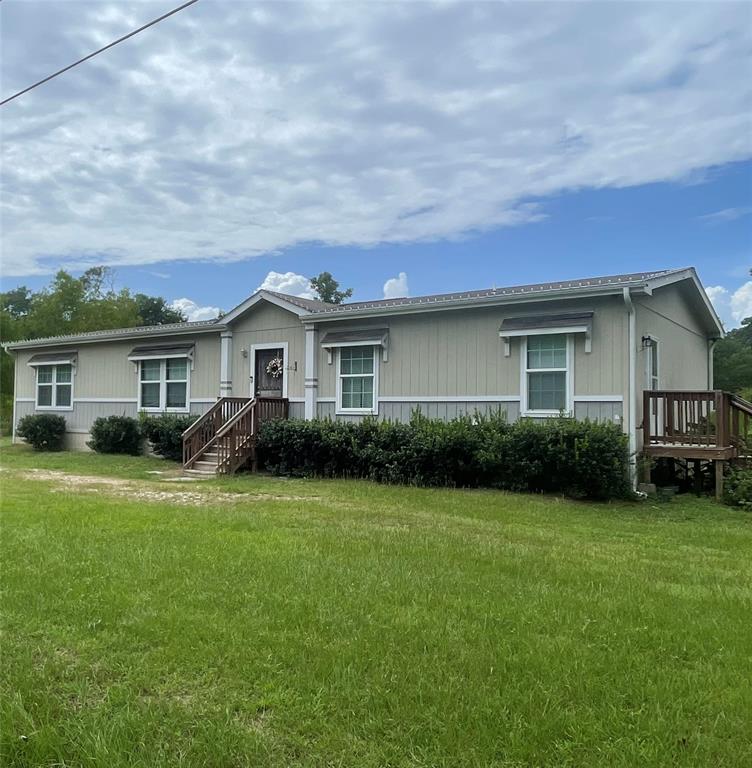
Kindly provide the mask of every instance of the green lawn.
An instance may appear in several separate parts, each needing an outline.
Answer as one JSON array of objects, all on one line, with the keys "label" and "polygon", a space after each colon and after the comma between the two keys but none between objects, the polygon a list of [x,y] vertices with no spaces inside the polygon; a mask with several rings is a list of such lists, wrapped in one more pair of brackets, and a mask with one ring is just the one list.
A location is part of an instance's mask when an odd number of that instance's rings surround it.
[{"label": "green lawn", "polygon": [[355,766],[598,766],[751,766],[752,758],[752,515],[689,497],[666,504],[599,505],[493,492],[408,489],[353,482],[284,480],[252,476],[196,483],[171,482],[174,466],[158,460],[71,454],[41,455],[5,444],[2,451],[2,766]]}]

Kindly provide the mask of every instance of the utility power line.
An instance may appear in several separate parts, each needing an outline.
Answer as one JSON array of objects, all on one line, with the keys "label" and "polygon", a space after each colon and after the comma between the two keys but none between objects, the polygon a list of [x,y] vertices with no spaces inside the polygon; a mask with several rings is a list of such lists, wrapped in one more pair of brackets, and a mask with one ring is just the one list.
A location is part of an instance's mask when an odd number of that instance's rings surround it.
[{"label": "utility power line", "polygon": [[123,36],[107,45],[46,77],[7,98],[0,101],[0,107],[37,87],[51,80],[69,70],[107,50],[145,30],[197,2],[199,0],[189,0],[187,2]]}]

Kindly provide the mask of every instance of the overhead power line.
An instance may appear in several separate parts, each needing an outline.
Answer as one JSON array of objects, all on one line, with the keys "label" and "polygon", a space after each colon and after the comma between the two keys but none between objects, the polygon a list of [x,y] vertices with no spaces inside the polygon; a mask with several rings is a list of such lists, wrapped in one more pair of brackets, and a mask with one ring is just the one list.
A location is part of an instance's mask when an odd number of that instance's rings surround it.
[{"label": "overhead power line", "polygon": [[168,12],[142,26],[121,37],[107,45],[46,77],[5,99],[0,102],[0,107],[24,94],[53,79],[88,60],[145,30],[197,2],[199,0],[188,0],[188,1]]}]

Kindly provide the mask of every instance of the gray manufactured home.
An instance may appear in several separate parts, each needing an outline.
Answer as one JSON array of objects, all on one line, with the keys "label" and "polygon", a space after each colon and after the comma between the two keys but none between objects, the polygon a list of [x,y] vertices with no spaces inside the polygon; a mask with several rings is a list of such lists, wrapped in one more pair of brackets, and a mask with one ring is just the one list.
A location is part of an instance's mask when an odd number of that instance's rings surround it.
[{"label": "gray manufactured home", "polygon": [[253,400],[278,399],[292,418],[362,419],[365,414],[405,421],[416,407],[429,417],[448,419],[460,414],[502,409],[509,419],[558,415],[611,421],[623,426],[634,451],[640,449],[644,390],[713,390],[712,348],[724,331],[693,268],[687,268],[430,296],[333,305],[263,290],[259,291],[218,320],[115,330],[16,342],[5,347],[16,358],[14,426],[26,414],[48,412],[66,417],[69,447],[84,449],[93,420],[102,415],[170,412],[202,416],[222,399],[242,404]]}]

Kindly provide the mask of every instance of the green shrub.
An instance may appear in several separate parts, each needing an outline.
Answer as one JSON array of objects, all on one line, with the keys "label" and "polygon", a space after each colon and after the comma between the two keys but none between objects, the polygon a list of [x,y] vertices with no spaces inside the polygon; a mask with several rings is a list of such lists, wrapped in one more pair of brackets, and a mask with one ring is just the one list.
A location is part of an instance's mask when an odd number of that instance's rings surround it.
[{"label": "green shrub", "polygon": [[628,479],[628,440],[617,425],[606,423],[582,422],[564,418],[541,421],[524,419],[510,425],[501,414],[488,417],[461,417],[448,422],[428,419],[416,413],[408,424],[397,423],[368,418],[358,423],[326,420],[311,421],[285,420],[267,422],[262,426],[258,443],[259,461],[273,473],[308,476],[368,478],[380,482],[428,486],[491,487],[516,491],[557,492],[577,497],[599,499],[625,497],[631,494]]},{"label": "green shrub", "polygon": [[12,431],[13,397],[13,393],[0,393],[0,435],[10,435]]},{"label": "green shrub", "polygon": [[17,429],[17,434],[31,444],[34,449],[40,451],[59,451],[63,449],[66,426],[64,417],[51,414],[37,414],[24,416],[19,422]]},{"label": "green shrub", "polygon": [[199,416],[195,415],[162,414],[158,416],[147,416],[142,413],[141,424],[142,434],[151,442],[155,453],[173,461],[182,462],[182,434]]},{"label": "green shrub", "polygon": [[92,440],[87,443],[90,448],[98,453],[140,455],[143,438],[138,420],[130,417],[113,415],[108,417],[100,417],[95,420],[91,430]]},{"label": "green shrub", "polygon": [[724,485],[723,499],[724,503],[733,506],[740,506],[752,508],[752,469],[732,469],[729,475],[725,480]]}]

